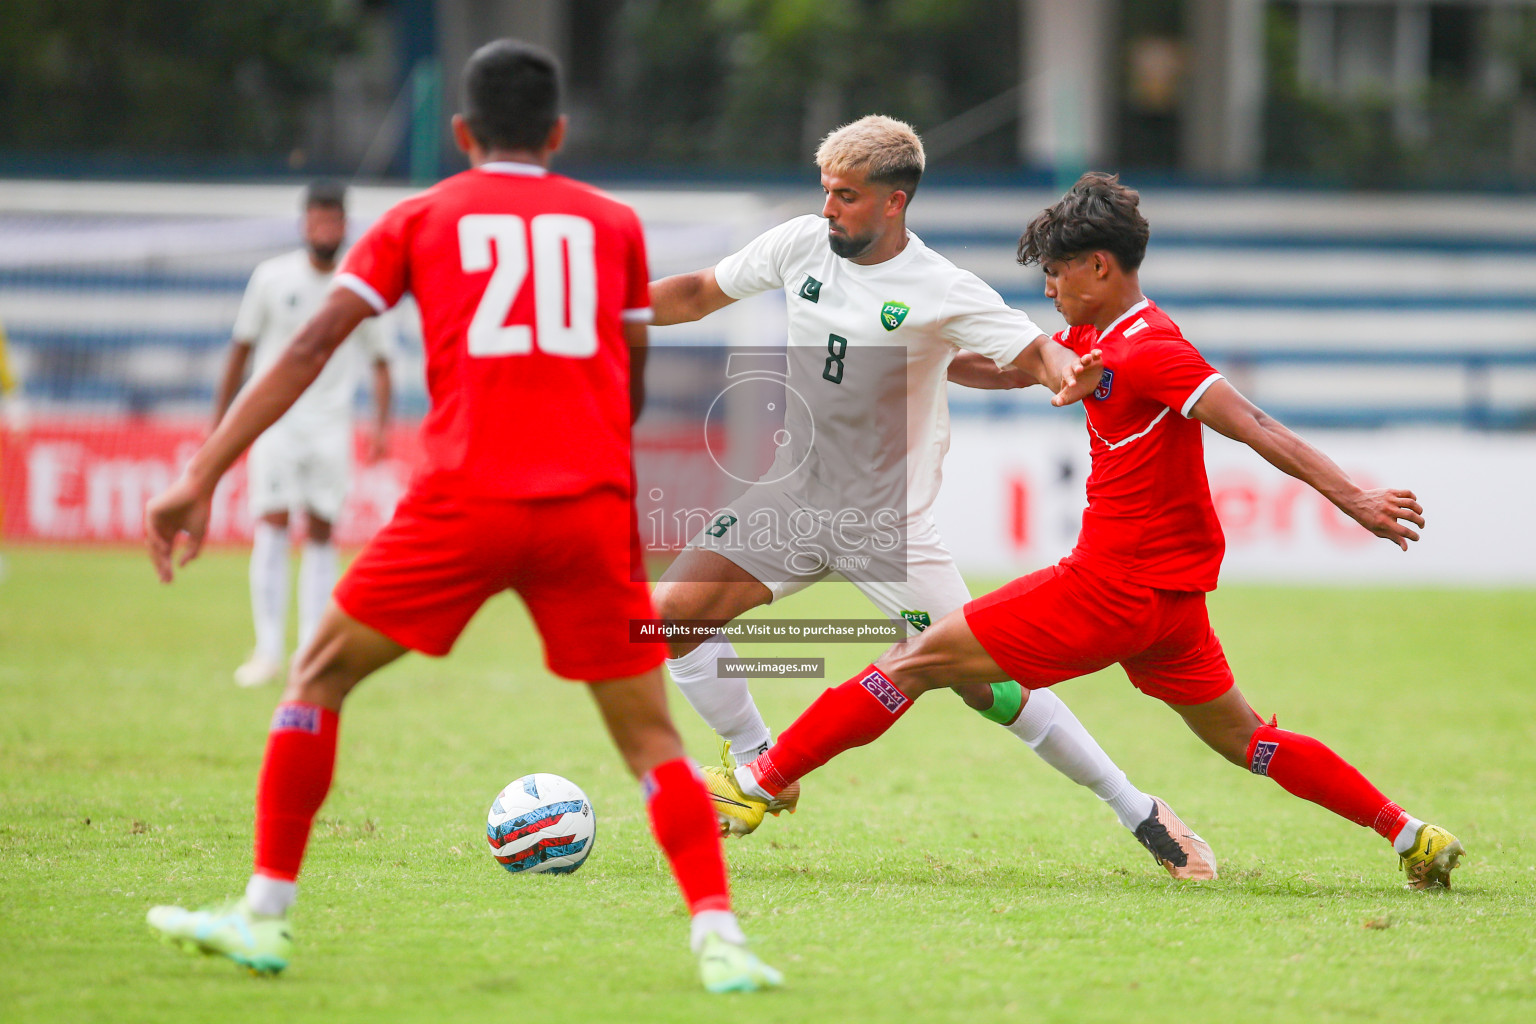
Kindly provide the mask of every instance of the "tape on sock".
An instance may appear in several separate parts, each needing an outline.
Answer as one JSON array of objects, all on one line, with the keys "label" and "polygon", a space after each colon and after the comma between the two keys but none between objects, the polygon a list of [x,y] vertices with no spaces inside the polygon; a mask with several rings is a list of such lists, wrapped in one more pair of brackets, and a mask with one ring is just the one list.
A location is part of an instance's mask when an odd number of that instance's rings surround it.
[{"label": "tape on sock", "polygon": [[1023,687],[1015,681],[1010,680],[991,684],[993,699],[991,707],[980,712],[984,717],[1001,725],[1007,726],[1017,717],[1023,704]]}]

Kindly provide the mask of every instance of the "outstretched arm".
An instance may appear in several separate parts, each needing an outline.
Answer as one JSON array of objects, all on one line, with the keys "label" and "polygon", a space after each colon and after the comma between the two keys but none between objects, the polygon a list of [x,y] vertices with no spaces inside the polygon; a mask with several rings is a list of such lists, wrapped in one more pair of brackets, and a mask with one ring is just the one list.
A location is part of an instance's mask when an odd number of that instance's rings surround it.
[{"label": "outstretched arm", "polygon": [[712,268],[669,277],[650,283],[651,308],[653,312],[653,325],[662,326],[695,321],[735,301],[720,288]]},{"label": "outstretched arm", "polygon": [[185,533],[189,541],[177,564],[184,566],[197,555],[205,535],[213,491],[219,479],[254,440],[286,412],[320,372],[332,354],[365,317],[373,315],[373,307],[345,287],[331,290],[320,310],[304,325],[278,361],[256,381],[241,391],[232,408],[190,460],[179,479],[149,502],[146,511],[146,538],[155,567],[163,582],[171,581],[173,557],[179,535]]},{"label": "outstretched arm", "polygon": [[1042,334],[1032,340],[1012,363],[1012,367],[1055,392],[1051,404],[1061,407],[1083,400],[1097,388],[1102,368],[1102,352],[1096,348],[1080,357],[1071,349]]},{"label": "outstretched arm", "polygon": [[1254,405],[1225,380],[1216,380],[1194,405],[1189,414],[1223,435],[1248,445],[1276,468],[1308,484],[1372,534],[1391,541],[1406,551],[1408,542],[1419,540],[1419,534],[1407,524],[1424,527],[1423,510],[1412,491],[1393,489],[1366,490],[1358,486],[1331,459]]},{"label": "outstretched arm", "polygon": [[965,387],[988,390],[1012,389],[1028,387],[1038,383],[1036,379],[1015,366],[999,369],[994,361],[976,352],[962,350],[955,355],[948,367],[948,381]]}]

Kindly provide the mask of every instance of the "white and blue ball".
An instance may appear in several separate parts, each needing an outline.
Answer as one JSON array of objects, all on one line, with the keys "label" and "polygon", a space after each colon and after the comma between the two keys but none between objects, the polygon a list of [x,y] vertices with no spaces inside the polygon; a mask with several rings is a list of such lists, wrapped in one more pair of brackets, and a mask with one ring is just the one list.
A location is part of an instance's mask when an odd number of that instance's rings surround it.
[{"label": "white and blue ball", "polygon": [[515,780],[502,790],[493,801],[487,819],[487,835],[492,855],[507,871],[521,874],[574,872],[587,858],[595,842],[596,820],[592,805],[580,788],[561,776],[545,773],[534,773]]}]

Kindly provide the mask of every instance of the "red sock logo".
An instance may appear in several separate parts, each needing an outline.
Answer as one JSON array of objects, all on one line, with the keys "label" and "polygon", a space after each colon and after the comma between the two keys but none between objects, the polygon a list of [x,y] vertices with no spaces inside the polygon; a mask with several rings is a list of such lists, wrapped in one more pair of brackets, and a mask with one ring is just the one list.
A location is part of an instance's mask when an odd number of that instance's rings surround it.
[{"label": "red sock logo", "polygon": [[296,731],[317,735],[321,734],[321,708],[317,705],[295,702],[281,703],[276,707],[269,728],[269,732]]},{"label": "red sock logo", "polygon": [[901,713],[910,701],[894,684],[877,669],[873,669],[858,682],[893,715]]},{"label": "red sock logo", "polygon": [[1278,749],[1279,743],[1275,741],[1259,741],[1255,745],[1250,761],[1250,770],[1254,774],[1268,777],[1270,763]]}]

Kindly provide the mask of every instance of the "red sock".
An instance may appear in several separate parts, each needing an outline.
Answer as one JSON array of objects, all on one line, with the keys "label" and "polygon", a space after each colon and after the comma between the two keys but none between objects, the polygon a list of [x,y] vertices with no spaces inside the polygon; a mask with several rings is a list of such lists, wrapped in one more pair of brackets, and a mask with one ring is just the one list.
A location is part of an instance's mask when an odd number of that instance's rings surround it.
[{"label": "red sock", "polygon": [[255,872],[288,882],[297,878],[313,821],[328,792],[335,762],[339,717],[335,711],[304,702],[286,702],[278,704],[271,723],[267,749],[258,784],[255,847]]},{"label": "red sock", "polygon": [[1273,725],[1263,725],[1254,733],[1248,748],[1247,756],[1252,773],[1270,777],[1291,794],[1316,803],[1357,824],[1371,827],[1389,840],[1394,839],[1408,817],[1399,806],[1389,800],[1358,771],[1325,745],[1312,737],[1280,729]]},{"label": "red sock", "polygon": [[727,878],[716,817],[710,797],[695,767],[687,759],[679,758],[658,765],[642,778],[642,791],[646,797],[653,833],[668,860],[691,914],[712,910],[727,911],[731,909]]},{"label": "red sock", "polygon": [[754,777],[769,794],[776,795],[790,784],[822,765],[841,752],[872,742],[890,728],[911,706],[911,701],[878,669],[871,665],[850,680],[826,691],[782,733],[777,743],[750,764]]}]

